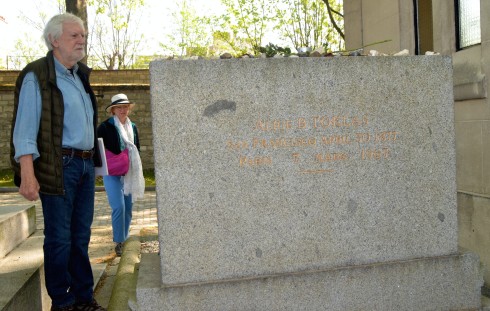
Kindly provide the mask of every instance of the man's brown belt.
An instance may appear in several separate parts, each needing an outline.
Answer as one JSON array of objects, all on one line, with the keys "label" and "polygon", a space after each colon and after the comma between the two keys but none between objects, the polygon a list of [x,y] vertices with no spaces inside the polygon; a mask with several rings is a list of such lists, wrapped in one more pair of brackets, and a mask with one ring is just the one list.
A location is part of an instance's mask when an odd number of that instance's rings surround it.
[{"label": "man's brown belt", "polygon": [[88,159],[93,157],[94,151],[92,150],[83,150],[73,149],[63,148],[62,150],[62,154],[65,155],[71,155],[79,157],[83,159]]}]

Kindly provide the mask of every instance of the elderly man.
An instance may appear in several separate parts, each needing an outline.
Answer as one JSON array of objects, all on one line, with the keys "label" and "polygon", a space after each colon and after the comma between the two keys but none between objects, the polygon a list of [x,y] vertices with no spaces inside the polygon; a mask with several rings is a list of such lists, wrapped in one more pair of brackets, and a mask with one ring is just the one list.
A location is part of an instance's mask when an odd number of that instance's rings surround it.
[{"label": "elderly man", "polygon": [[81,19],[71,14],[60,14],[51,18],[44,30],[44,39],[49,51],[46,56],[27,65],[20,74],[16,82],[14,114],[12,127],[11,160],[20,194],[32,202],[40,197],[44,218],[44,257],[45,279],[47,291],[52,300],[51,310],[106,310],[97,304],[93,296],[93,277],[88,252],[94,209],[95,175],[93,166],[100,166],[95,133],[97,124],[97,106],[95,97],[89,83],[90,69],[80,61],[85,55],[85,29]]}]

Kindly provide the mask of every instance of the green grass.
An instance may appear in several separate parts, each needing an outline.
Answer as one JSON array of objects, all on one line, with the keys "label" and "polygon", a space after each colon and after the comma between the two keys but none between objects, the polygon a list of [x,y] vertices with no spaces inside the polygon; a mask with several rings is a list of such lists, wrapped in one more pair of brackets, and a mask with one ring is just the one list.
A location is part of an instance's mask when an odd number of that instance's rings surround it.
[{"label": "green grass", "polygon": [[[1,170],[0,171],[0,187],[15,187],[13,180],[13,173],[11,169],[3,169]],[[147,187],[150,186],[155,186],[155,179],[154,170],[152,169],[147,169],[142,172],[144,173],[143,174],[145,179],[145,184]],[[97,177],[96,180],[96,186],[103,186],[103,181],[101,177]]]},{"label": "green grass", "polygon": [[143,170],[143,174],[145,179],[145,186],[156,186],[154,171],[154,169],[145,169],[147,170]]},{"label": "green grass", "polygon": [[11,169],[2,169],[4,170],[0,170],[0,187],[15,187],[13,180],[13,173]]}]

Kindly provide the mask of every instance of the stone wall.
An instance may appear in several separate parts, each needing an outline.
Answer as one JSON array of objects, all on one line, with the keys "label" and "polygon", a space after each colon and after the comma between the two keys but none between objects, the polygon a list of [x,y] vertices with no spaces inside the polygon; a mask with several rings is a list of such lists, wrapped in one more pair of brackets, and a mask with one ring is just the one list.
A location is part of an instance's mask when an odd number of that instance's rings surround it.
[{"label": "stone wall", "polygon": [[[144,169],[153,169],[153,146],[151,120],[149,74],[149,70],[120,70],[116,71],[94,70],[91,76],[91,82],[96,95],[98,99],[99,115],[99,121],[103,121],[110,116],[105,110],[112,96],[118,93],[125,93],[129,99],[136,103],[130,116],[130,119],[137,124],[140,136],[141,152],[142,160]],[[10,140],[11,124],[14,100],[14,83],[20,71],[0,71],[0,121],[3,126],[0,132],[0,148],[5,151],[0,154],[0,169],[5,169],[9,168]]]}]

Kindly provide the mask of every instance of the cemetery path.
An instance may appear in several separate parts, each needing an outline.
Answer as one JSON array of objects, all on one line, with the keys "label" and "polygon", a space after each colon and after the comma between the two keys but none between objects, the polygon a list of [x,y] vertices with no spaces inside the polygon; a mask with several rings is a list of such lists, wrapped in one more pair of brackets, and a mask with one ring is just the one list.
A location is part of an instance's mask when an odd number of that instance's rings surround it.
[{"label": "cemetery path", "polygon": [[[116,257],[112,240],[111,209],[108,203],[106,194],[102,187],[98,187],[95,196],[95,212],[92,227],[92,235],[89,247],[89,253],[96,283],[95,296],[100,305],[111,310],[129,310],[128,300],[134,299],[137,276],[136,266],[139,261],[140,252],[158,252],[157,235],[157,219],[156,196],[154,189],[147,189],[144,199],[133,203],[133,217],[130,232],[131,237],[125,245],[122,257]],[[40,201],[30,202],[19,195],[16,189],[4,189],[0,194],[0,205],[36,205],[36,231],[42,231],[44,227],[43,216]],[[129,265],[133,265],[132,269],[133,273],[129,278],[131,284],[123,284],[124,291],[112,292],[117,290],[119,274],[123,273],[122,265],[127,269]],[[124,260],[127,256],[126,251],[132,252],[132,261]]]}]

